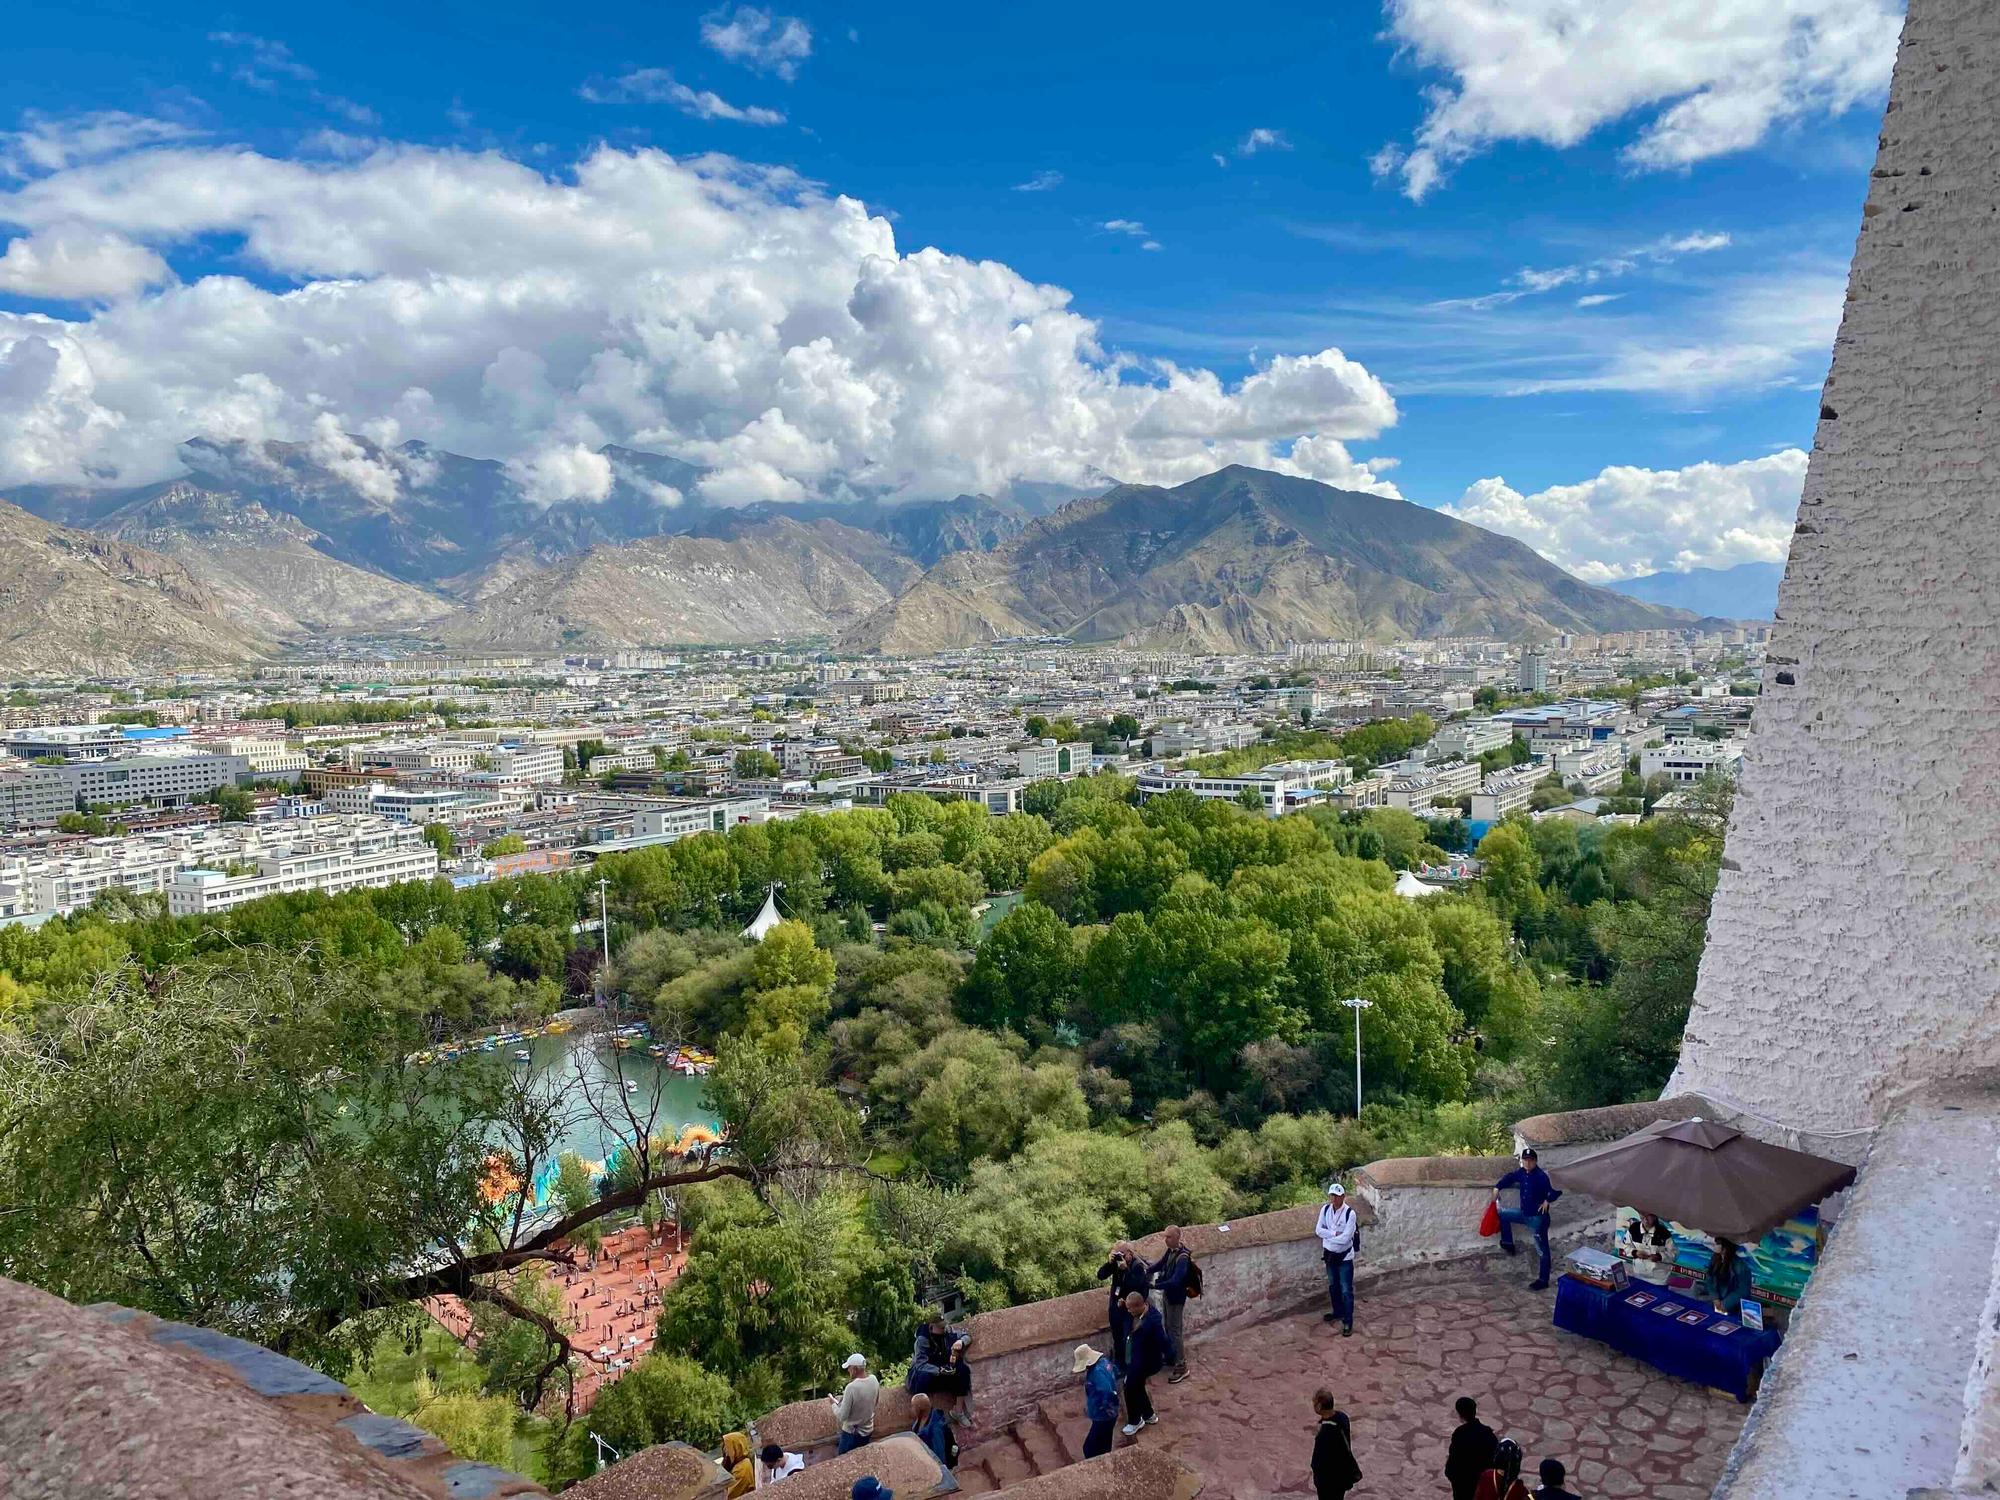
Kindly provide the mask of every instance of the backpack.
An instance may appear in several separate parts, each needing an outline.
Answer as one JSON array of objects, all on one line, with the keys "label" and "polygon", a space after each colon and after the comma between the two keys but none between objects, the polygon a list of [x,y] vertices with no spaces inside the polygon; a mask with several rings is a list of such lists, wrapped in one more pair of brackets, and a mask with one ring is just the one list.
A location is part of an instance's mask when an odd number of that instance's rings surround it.
[{"label": "backpack", "polygon": [[1203,1274],[1201,1266],[1190,1255],[1186,1279],[1183,1290],[1186,1297],[1190,1299],[1199,1299],[1203,1294]]}]

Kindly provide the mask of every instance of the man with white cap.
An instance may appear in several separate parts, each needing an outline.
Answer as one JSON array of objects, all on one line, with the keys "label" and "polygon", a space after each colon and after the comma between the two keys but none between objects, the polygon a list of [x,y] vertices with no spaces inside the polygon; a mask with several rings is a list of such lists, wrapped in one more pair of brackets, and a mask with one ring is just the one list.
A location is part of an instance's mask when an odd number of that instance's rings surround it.
[{"label": "man with white cap", "polygon": [[1083,1374],[1086,1412],[1090,1425],[1083,1447],[1083,1457],[1091,1458],[1110,1451],[1119,1410],[1118,1375],[1111,1358],[1086,1342],[1076,1347],[1073,1357],[1073,1374]]},{"label": "man with white cap", "polygon": [[881,1390],[879,1380],[868,1370],[866,1357],[857,1351],[842,1363],[849,1380],[839,1397],[831,1397],[839,1429],[837,1454],[844,1454],[870,1442]]},{"label": "man with white cap", "polygon": [[1328,1185],[1326,1200],[1318,1215],[1316,1233],[1321,1243],[1328,1284],[1331,1309],[1322,1319],[1328,1322],[1341,1321],[1343,1336],[1352,1336],[1354,1315],[1353,1261],[1359,1247],[1359,1227],[1356,1212],[1346,1201],[1343,1185],[1337,1181]]}]

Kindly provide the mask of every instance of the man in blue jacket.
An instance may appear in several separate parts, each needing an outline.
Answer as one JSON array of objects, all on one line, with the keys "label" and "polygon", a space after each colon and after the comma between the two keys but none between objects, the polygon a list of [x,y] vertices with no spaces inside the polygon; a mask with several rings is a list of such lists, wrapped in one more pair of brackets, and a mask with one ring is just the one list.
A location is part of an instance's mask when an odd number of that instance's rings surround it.
[{"label": "man in blue jacket", "polygon": [[1087,1459],[1110,1451],[1119,1408],[1118,1375],[1110,1357],[1085,1342],[1076,1347],[1073,1359],[1073,1373],[1083,1373],[1086,1413],[1090,1425],[1083,1447],[1083,1456]]},{"label": "man in blue jacket", "polygon": [[1542,1290],[1548,1287],[1551,1268],[1551,1255],[1549,1242],[1550,1206],[1562,1194],[1553,1188],[1548,1175],[1539,1167],[1538,1154],[1533,1148],[1526,1148],[1520,1155],[1518,1168],[1507,1173],[1494,1185],[1494,1201],[1498,1204],[1500,1192],[1511,1187],[1519,1190],[1519,1205],[1517,1209],[1500,1208],[1500,1238],[1501,1249],[1510,1256],[1516,1253],[1511,1231],[1514,1224],[1524,1225],[1532,1231],[1539,1257],[1538,1276],[1530,1285],[1530,1290]]}]

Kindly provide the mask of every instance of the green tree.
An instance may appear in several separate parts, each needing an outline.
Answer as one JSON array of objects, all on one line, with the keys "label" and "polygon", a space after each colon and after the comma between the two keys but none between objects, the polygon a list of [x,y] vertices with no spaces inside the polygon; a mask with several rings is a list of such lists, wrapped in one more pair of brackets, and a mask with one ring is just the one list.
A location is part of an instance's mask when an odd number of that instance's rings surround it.
[{"label": "green tree", "polygon": [[601,1393],[585,1421],[574,1422],[564,1440],[574,1452],[565,1468],[571,1474],[587,1474],[594,1468],[595,1446],[590,1437],[592,1430],[625,1456],[661,1443],[678,1441],[703,1450],[714,1448],[725,1433],[739,1427],[748,1415],[725,1378],[684,1357],[655,1351],[637,1363]]},{"label": "green tree", "polygon": [[449,859],[454,854],[456,846],[454,833],[447,825],[440,823],[426,824],[423,830],[423,836],[434,848],[440,860]]},{"label": "green tree", "polygon": [[1031,1020],[1052,1025],[1067,1015],[1081,998],[1082,960],[1073,933],[1051,909],[1028,899],[1001,918],[981,944],[967,981],[960,1007],[968,1019],[986,1027],[1020,1027]]},{"label": "green tree", "polygon": [[519,833],[506,833],[482,846],[480,852],[482,857],[490,860],[506,856],[525,852],[527,846],[524,838]]},{"label": "green tree", "polygon": [[1516,822],[1504,822],[1491,829],[1479,842],[1474,854],[1482,866],[1481,886],[1487,899],[1499,914],[1518,925],[1543,912],[1546,900],[1540,883],[1541,864],[1529,834]]},{"label": "green tree", "polygon": [[737,753],[734,759],[734,773],[738,779],[770,779],[781,775],[782,767],[776,756],[763,749],[747,749]]},{"label": "green tree", "polygon": [[517,1408],[512,1401],[498,1397],[457,1393],[436,1396],[419,1404],[412,1416],[414,1423],[443,1440],[458,1459],[505,1468],[513,1463],[513,1440]]}]

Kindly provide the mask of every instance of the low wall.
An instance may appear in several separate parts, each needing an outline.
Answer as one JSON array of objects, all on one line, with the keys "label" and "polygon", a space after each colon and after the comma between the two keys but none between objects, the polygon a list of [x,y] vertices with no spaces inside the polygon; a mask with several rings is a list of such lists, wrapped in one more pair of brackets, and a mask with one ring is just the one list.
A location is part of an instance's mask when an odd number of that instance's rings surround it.
[{"label": "low wall", "polygon": [[[1477,1227],[1493,1194],[1493,1184],[1516,1163],[1507,1157],[1391,1158],[1368,1165],[1355,1174],[1358,1193],[1373,1212],[1376,1228],[1364,1238],[1363,1266],[1378,1275],[1418,1266],[1441,1263],[1490,1252],[1494,1242],[1480,1237]],[[1563,1195],[1552,1216],[1551,1244],[1562,1248],[1590,1239],[1608,1239],[1615,1227],[1614,1205],[1572,1193]],[[1503,1206],[1513,1206],[1511,1192],[1502,1198]]]}]

